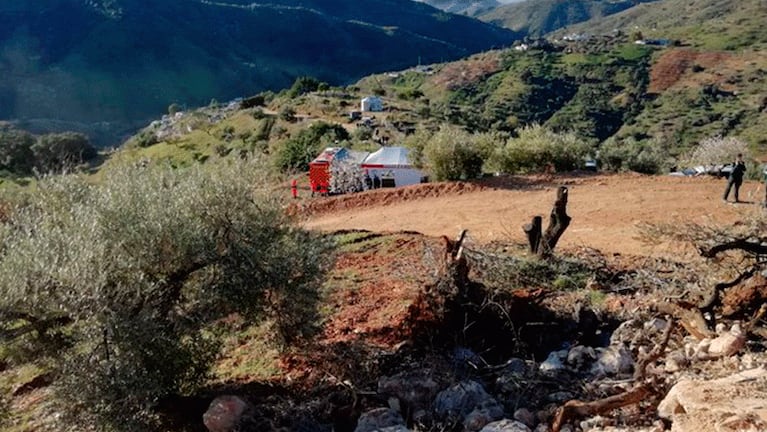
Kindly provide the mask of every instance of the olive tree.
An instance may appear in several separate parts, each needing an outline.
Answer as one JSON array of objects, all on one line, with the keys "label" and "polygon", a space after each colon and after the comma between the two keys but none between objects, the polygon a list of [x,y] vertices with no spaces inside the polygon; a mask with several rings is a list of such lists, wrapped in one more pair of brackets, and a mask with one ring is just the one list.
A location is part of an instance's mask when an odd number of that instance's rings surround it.
[{"label": "olive tree", "polygon": [[272,320],[276,338],[287,344],[311,334],[319,283],[329,260],[329,245],[322,237],[295,227],[279,199],[264,187],[266,171],[260,162],[223,159],[182,170],[153,166],[126,166],[113,169],[100,184],[75,175],[45,177],[0,228],[0,325],[37,335],[37,341],[44,344],[56,335],[66,335],[66,344],[59,344],[53,363],[58,375],[54,392],[68,412],[116,430],[145,430],[157,420],[155,407],[166,397],[191,392],[204,381],[219,344],[209,324],[236,312],[252,321]]}]

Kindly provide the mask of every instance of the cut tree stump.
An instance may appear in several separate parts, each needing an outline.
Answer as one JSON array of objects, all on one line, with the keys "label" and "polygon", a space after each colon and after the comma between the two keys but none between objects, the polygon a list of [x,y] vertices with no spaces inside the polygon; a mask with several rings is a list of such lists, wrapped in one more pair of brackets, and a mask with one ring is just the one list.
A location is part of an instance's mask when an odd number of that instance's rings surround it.
[{"label": "cut tree stump", "polygon": [[552,254],[555,247],[562,235],[569,225],[571,221],[571,217],[567,215],[568,187],[562,186],[557,189],[557,197],[551,212],[550,217],[549,224],[545,232],[542,232],[542,216],[534,216],[531,223],[524,225],[523,229],[528,239],[531,253],[535,254],[540,258],[547,258]]}]

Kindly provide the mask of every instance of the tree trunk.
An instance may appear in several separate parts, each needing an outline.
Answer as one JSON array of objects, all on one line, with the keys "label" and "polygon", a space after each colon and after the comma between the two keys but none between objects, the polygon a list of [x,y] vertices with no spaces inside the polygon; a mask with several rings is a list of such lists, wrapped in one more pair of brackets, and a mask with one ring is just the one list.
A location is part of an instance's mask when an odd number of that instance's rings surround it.
[{"label": "tree trunk", "polygon": [[567,214],[568,189],[564,186],[560,186],[557,192],[557,198],[551,211],[549,224],[545,232],[542,233],[542,216],[535,216],[530,224],[525,225],[523,229],[527,236],[531,252],[541,258],[546,258],[551,255],[558,241],[571,222],[571,218]]}]

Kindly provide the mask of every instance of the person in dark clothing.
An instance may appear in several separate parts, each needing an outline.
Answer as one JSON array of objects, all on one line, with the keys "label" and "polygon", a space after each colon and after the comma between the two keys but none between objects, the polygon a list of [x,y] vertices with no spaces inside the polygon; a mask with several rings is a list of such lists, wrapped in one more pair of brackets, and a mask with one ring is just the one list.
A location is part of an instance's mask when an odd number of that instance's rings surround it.
[{"label": "person in dark clothing", "polygon": [[381,187],[381,182],[378,176],[377,177],[377,173],[374,172],[372,180],[373,188],[373,189],[377,189]]},{"label": "person in dark clothing", "polygon": [[739,189],[742,184],[744,174],[746,170],[746,167],[741,154],[738,154],[728,178],[727,186],[723,197],[723,201],[727,201],[731,190],[734,185],[734,193],[735,203],[740,202],[739,197]]},{"label": "person in dark clothing", "polygon": [[369,175],[367,171],[365,171],[364,180],[364,182],[366,190],[368,190],[372,189],[372,180]]}]

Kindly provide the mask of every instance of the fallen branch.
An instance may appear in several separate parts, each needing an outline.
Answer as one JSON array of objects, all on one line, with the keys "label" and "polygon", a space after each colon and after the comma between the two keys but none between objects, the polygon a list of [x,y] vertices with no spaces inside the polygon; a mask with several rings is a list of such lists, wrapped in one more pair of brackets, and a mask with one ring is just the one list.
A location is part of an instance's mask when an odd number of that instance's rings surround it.
[{"label": "fallen branch", "polygon": [[638,361],[633,380],[638,383],[627,392],[590,402],[574,400],[569,401],[557,410],[552,426],[552,432],[560,432],[562,426],[576,419],[604,414],[613,410],[645,401],[649,397],[656,394],[656,390],[646,380],[646,373],[648,365],[660,358],[665,351],[675,325],[673,320],[669,318],[669,323],[663,335],[661,342],[649,353]]},{"label": "fallen branch", "polygon": [[552,427],[552,432],[559,432],[564,425],[574,419],[594,416],[627,406],[641,402],[651,395],[652,391],[648,385],[641,384],[626,392],[595,401],[589,402],[584,402],[576,400],[569,401],[563,406],[558,409]]}]

